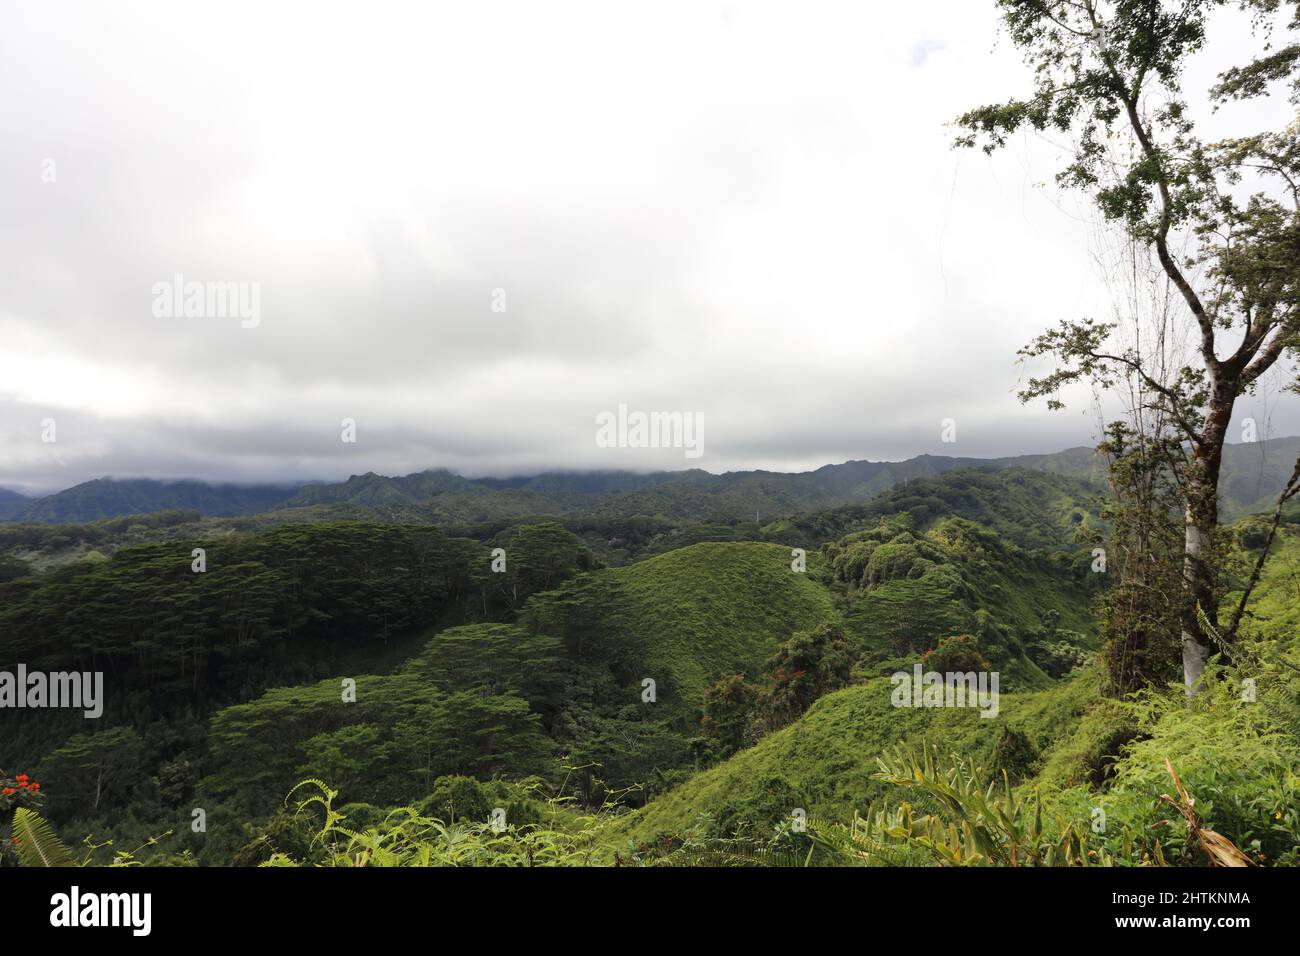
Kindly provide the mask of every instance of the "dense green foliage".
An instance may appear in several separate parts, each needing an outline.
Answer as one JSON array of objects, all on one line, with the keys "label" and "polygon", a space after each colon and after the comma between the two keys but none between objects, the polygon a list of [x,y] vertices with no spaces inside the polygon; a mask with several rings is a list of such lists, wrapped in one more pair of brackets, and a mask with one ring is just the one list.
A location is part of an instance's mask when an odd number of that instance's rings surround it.
[{"label": "dense green foliage", "polygon": [[[1005,773],[1017,807],[1043,806],[1042,861],[1175,862],[1198,862],[1196,848],[1171,831],[1182,817],[1154,801],[1168,786],[1163,756],[1173,759],[1204,820],[1260,862],[1293,862],[1297,822],[1296,697],[1278,648],[1296,660],[1294,575],[1300,543],[1287,525],[1246,622],[1255,651],[1234,665],[1258,669],[1259,703],[1244,709],[1230,671],[1192,714],[1157,688],[1131,700],[1104,699],[1089,608],[1107,582],[1089,569],[1091,541],[1108,531],[1085,488],[1053,474],[965,471],[894,489],[864,506],[806,515],[764,530],[774,541],[710,540],[658,551],[690,524],[619,526],[647,558],[602,569],[587,546],[605,527],[591,517],[584,536],[544,519],[479,528],[477,541],[430,527],[358,523],[292,524],[198,540],[166,536],[196,526],[189,515],[114,528],[161,538],[0,583],[2,652],[36,668],[104,668],[111,691],[100,722],[52,712],[4,711],[1,763],[42,781],[41,799],[23,798],[63,833],[94,835],[89,858],[152,863],[370,865],[718,864],[939,862],[946,850],[930,846],[946,811],[934,794],[905,794],[881,767],[899,742],[941,748],[933,774],[967,795]],[[1000,671],[998,718],[971,708],[894,707],[890,674],[918,665],[941,671]],[[1088,829],[1097,806],[1115,823],[1102,835]],[[1242,547],[1258,544],[1252,518],[1240,526]],[[720,522],[706,538],[735,536],[741,525]],[[206,548],[207,571],[192,571],[192,548]],[[994,845],[980,854],[962,862],[999,862]],[[505,568],[492,571],[493,547],[504,549]],[[189,826],[196,807],[204,811],[205,830]]]}]

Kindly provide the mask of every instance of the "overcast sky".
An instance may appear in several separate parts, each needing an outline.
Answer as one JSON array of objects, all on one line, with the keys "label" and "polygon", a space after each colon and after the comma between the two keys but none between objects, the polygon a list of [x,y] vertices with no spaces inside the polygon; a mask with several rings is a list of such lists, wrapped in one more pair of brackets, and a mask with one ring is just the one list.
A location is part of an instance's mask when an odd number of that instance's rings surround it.
[{"label": "overcast sky", "polygon": [[[1027,71],[996,27],[993,0],[931,0],[915,3],[604,3],[311,4],[5,4],[0,29],[0,485],[36,492],[104,475],[291,481],[447,467],[473,476],[558,468],[810,468],[854,458],[897,459],[921,453],[985,456],[1051,451],[1094,439],[1086,400],[1059,414],[1018,404],[1015,349],[1058,318],[1110,314],[1110,297],[1090,261],[1095,230],[1050,184],[1058,150],[1031,136],[995,158],[952,150],[946,122],[965,108],[1026,90]],[[704,453],[597,446],[595,417],[624,403],[632,410],[684,411],[704,417]],[[261,302],[256,328],[234,316],[157,316],[155,286],[180,274],[188,281],[256,283]],[[1295,406],[1272,391],[1243,409],[1274,435],[1300,432]],[[1284,101],[1227,111],[1225,130],[1287,116]],[[1229,36],[1214,52],[1229,61],[1245,40]],[[356,420],[356,443],[341,442],[342,419]],[[957,442],[941,441],[942,419],[955,419]],[[1200,89],[1217,61],[1192,76]],[[51,418],[57,441],[41,440]]]}]

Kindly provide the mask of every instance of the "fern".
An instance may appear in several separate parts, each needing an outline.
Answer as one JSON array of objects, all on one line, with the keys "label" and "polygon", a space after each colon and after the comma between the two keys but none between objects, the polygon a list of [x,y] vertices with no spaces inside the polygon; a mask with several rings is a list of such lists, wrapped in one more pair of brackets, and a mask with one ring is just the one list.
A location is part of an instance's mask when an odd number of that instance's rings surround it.
[{"label": "fern", "polygon": [[12,823],[12,831],[20,860],[25,867],[64,867],[76,865],[70,851],[59,839],[47,821],[31,809],[19,807],[15,811]]},{"label": "fern", "polygon": [[864,815],[855,812],[851,827],[835,821],[813,817],[808,819],[808,831],[813,841],[823,852],[823,857],[833,865],[862,866],[905,866],[918,865],[928,861],[928,855],[921,855],[917,849],[892,838],[889,834],[899,830],[910,808],[905,805],[895,810],[868,810]]},{"label": "fern", "polygon": [[[589,817],[572,820],[573,832],[546,829],[537,825],[509,826],[499,832],[487,823],[472,824],[450,823],[420,814],[413,806],[393,808],[379,825],[362,829],[349,828],[346,816],[332,805],[338,793],[319,779],[304,779],[290,791],[285,801],[288,806],[294,794],[304,787],[317,791],[294,803],[297,814],[305,814],[309,808],[318,807],[325,816],[311,843],[324,849],[321,865],[354,867],[435,866],[566,866],[591,865],[595,851],[595,821]],[[284,854],[276,854],[262,865],[273,866],[296,865],[292,859]]]}]

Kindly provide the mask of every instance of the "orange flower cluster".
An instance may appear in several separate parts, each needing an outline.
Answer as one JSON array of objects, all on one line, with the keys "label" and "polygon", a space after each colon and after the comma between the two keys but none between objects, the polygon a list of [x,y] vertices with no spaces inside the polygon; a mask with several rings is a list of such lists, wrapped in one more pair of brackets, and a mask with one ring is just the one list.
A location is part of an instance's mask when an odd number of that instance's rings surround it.
[{"label": "orange flower cluster", "polygon": [[41,786],[38,782],[30,781],[29,775],[25,774],[19,774],[13,779],[16,786],[6,787],[0,790],[0,795],[9,796],[15,794],[20,790],[25,790],[32,794],[39,793]]}]

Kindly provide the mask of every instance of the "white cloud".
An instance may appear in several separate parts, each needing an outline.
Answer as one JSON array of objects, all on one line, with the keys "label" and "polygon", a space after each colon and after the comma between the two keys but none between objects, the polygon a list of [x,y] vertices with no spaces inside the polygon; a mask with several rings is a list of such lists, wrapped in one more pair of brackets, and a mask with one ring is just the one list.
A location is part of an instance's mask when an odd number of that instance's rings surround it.
[{"label": "white cloud", "polygon": [[[0,437],[0,484],[50,487],[105,473],[244,479],[309,478],[446,466],[477,474],[557,467],[684,467],[679,455],[613,455],[593,443],[595,412],[618,406],[701,411],[709,422],[703,468],[810,467],[850,457],[899,457],[924,452],[987,455],[1048,450],[1089,440],[1090,419],[1019,406],[1014,350],[1056,318],[1107,311],[1106,291],[1087,264],[1088,224],[1063,213],[1053,192],[1036,187],[1056,170],[1056,148],[1028,137],[997,158],[952,151],[946,122],[963,109],[1025,88],[1019,55],[996,36],[993,3],[951,0],[923,5],[658,3],[367,5],[224,4],[199,10],[164,4],[106,8],[57,2],[11,8],[0,36],[0,120],[8,140],[0,162]],[[179,272],[193,279],[261,283],[262,324],[247,331],[234,319],[154,319],[149,288]],[[49,414],[69,420],[54,467],[38,423]],[[938,445],[939,418],[961,420],[958,445]],[[358,419],[359,444],[337,442],[342,417]],[[490,311],[495,288],[506,289],[507,312]],[[56,160],[57,182],[41,183],[44,159]],[[1295,416],[1283,407],[1274,427],[1294,431]]]}]

